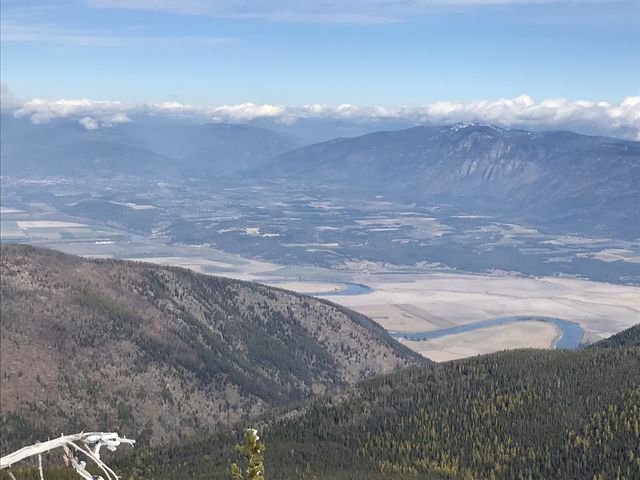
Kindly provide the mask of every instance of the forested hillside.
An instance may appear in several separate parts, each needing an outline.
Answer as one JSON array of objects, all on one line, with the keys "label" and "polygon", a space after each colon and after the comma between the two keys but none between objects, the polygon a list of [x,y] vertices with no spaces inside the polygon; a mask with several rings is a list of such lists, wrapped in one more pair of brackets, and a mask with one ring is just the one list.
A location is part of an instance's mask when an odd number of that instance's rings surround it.
[{"label": "forested hillside", "polygon": [[2,244],[1,257],[2,274],[0,387],[2,453],[50,436],[85,430],[113,429],[137,440],[140,446],[209,433],[213,427],[225,425],[276,406],[332,392],[371,376],[426,361],[390,338],[382,328],[365,317],[336,305],[282,290],[244,282],[192,273],[188,270],[112,260],[90,260],[32,247]]},{"label": "forested hillside", "polygon": [[590,346],[589,348],[603,348],[627,346],[630,347],[640,347],[640,323],[634,326],[608,338],[599,341]]},{"label": "forested hillside", "polygon": [[[294,410],[262,426],[261,434],[267,443],[267,471],[269,479],[475,479],[634,479],[640,472],[640,349],[635,346],[575,351],[522,350],[505,352],[425,367],[411,368],[363,382],[345,394],[314,402],[305,409]],[[140,451],[118,466],[135,478],[173,479],[180,478],[224,478],[235,438],[227,432],[194,443],[153,451]]]}]

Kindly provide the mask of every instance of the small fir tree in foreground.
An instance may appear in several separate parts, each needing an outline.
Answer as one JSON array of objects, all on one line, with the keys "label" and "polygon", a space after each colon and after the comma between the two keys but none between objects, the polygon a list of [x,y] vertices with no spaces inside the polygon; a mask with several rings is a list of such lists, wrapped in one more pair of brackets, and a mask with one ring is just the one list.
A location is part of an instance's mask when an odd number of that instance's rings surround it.
[{"label": "small fir tree in foreground", "polygon": [[244,471],[234,462],[230,468],[233,480],[264,480],[264,452],[266,448],[265,444],[260,442],[257,430],[250,428],[245,431],[245,445],[236,445],[236,451],[244,456],[248,465]]}]

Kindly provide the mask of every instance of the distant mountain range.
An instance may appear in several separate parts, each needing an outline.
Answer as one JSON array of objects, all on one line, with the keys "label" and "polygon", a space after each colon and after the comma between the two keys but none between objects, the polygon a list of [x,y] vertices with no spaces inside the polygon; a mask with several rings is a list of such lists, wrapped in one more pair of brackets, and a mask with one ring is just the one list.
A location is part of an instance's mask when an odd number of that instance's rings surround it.
[{"label": "distant mountain range", "polygon": [[333,392],[368,377],[428,361],[390,338],[382,327],[360,314],[320,300],[260,285],[198,274],[182,269],[156,266],[134,262],[89,260],[35,247],[3,244],[0,257],[1,281],[0,371],[1,437],[4,450],[64,432],[101,429],[116,430],[138,439],[143,446],[208,432],[213,428],[315,395]]},{"label": "distant mountain range", "polygon": [[[565,131],[533,132],[475,124],[457,124],[443,127],[423,126],[400,130],[375,132],[352,138],[338,138],[321,143],[300,147],[302,135],[290,136],[291,128],[277,132],[257,126],[222,124],[183,124],[164,122],[136,122],[88,130],[76,121],[59,121],[33,126],[28,120],[2,115],[2,175],[34,176],[54,175],[75,176],[98,175],[165,175],[181,177],[217,178],[231,175],[257,182],[277,178],[322,185],[347,195],[383,195],[389,198],[408,202],[453,204],[463,209],[505,216],[517,221],[555,230],[582,232],[599,236],[634,239],[640,237],[640,142],[581,135]],[[366,127],[338,125],[337,129],[356,134]],[[307,122],[306,126],[312,130],[315,124]]]},{"label": "distant mountain range", "polygon": [[25,119],[18,119],[5,114],[1,116],[1,166],[3,175],[31,176],[144,175],[202,175],[216,177],[253,168],[278,154],[299,146],[290,136],[251,126],[223,124],[135,123],[88,129],[76,121],[57,121],[35,125]]},{"label": "distant mountain range", "polygon": [[34,125],[24,119],[18,119],[2,114],[0,127],[1,163],[2,175],[33,176],[70,176],[130,174],[141,175],[174,168],[171,160],[145,148],[139,140],[118,129],[108,128],[88,130],[77,122],[56,122]]},{"label": "distant mountain range", "polygon": [[427,202],[434,199],[459,205],[463,208],[506,214],[546,225],[606,235],[618,235],[637,238],[640,234],[640,143],[609,138],[585,136],[563,131],[535,133],[474,124],[458,124],[444,127],[422,126],[399,131],[377,132],[354,138],[337,139],[284,153],[262,166],[254,175],[284,177],[325,184],[341,190],[349,189],[354,193],[379,194],[412,202]]},{"label": "distant mountain range", "polygon": [[120,129],[132,136],[141,139],[146,148],[166,157],[178,160],[177,164],[181,174],[197,174],[216,175],[242,172],[259,166],[276,155],[300,146],[297,140],[284,133],[279,133],[260,127],[237,124],[214,123],[189,125],[185,124],[153,125],[133,123],[120,125]]}]

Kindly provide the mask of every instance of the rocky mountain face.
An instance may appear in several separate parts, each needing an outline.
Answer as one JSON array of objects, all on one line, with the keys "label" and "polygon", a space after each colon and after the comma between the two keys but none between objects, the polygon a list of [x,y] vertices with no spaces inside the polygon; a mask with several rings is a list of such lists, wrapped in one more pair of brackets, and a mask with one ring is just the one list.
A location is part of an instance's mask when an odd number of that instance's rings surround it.
[{"label": "rocky mountain face", "polygon": [[0,400],[2,407],[2,438],[5,450],[62,432],[109,429],[140,440],[142,444],[155,444],[209,431],[214,426],[228,424],[279,405],[336,390],[368,377],[425,361],[393,340],[369,318],[327,302],[260,285],[198,274],[182,269],[111,260],[90,260],[32,247],[2,244]]},{"label": "rocky mountain face", "polygon": [[565,228],[601,234],[613,234],[631,237],[640,236],[640,222],[628,222],[638,216],[637,206],[640,202],[640,143],[600,137],[591,137],[563,131],[536,133],[519,130],[507,130],[492,126],[471,124],[457,124],[444,127],[422,126],[400,131],[379,132],[348,139],[337,139],[284,153],[262,167],[256,174],[296,178],[345,189],[387,195],[409,201],[426,201],[436,198],[474,210],[506,213],[550,226],[561,225]]}]

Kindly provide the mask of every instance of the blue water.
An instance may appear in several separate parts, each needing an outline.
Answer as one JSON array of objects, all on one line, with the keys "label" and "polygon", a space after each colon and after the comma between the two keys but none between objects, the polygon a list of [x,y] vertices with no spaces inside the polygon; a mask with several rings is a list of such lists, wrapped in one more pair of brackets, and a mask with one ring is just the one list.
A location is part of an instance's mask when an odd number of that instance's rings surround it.
[{"label": "blue water", "polygon": [[398,332],[390,331],[389,334],[396,338],[403,338],[413,340],[426,340],[454,334],[466,332],[481,329],[492,326],[501,325],[522,321],[536,321],[552,323],[558,327],[561,332],[561,337],[555,342],[555,348],[562,349],[576,349],[580,345],[584,333],[580,326],[572,322],[551,317],[531,316],[513,316],[511,317],[504,317],[477,322],[469,324],[426,332]]},{"label": "blue water", "polygon": [[373,290],[365,285],[347,282],[333,282],[338,283],[346,288],[341,289],[337,290],[339,291],[332,290],[321,292],[315,292],[308,294],[314,296],[331,296],[340,295],[340,296],[347,295],[360,295],[369,293]]}]

